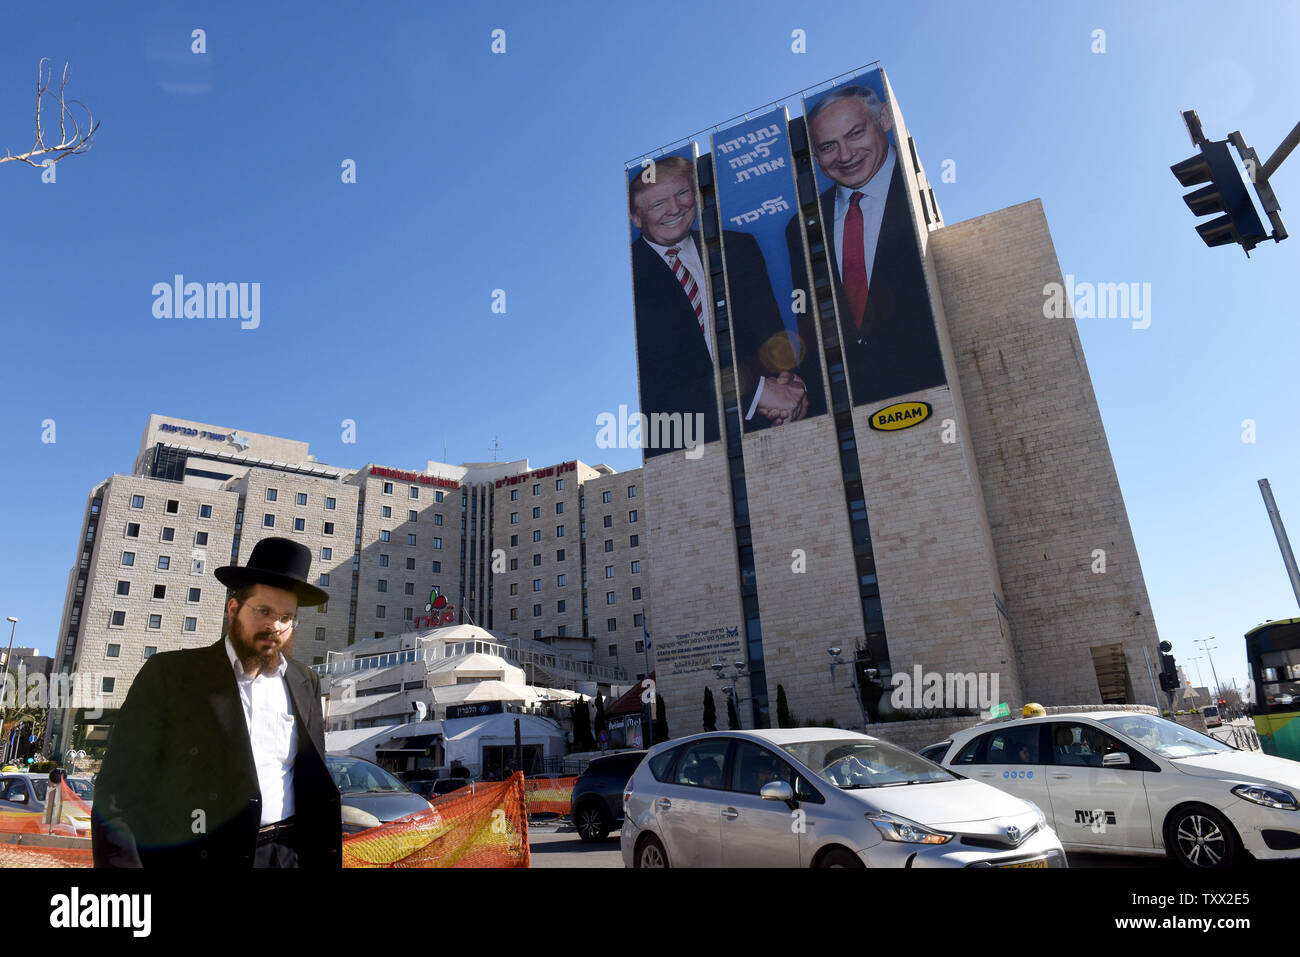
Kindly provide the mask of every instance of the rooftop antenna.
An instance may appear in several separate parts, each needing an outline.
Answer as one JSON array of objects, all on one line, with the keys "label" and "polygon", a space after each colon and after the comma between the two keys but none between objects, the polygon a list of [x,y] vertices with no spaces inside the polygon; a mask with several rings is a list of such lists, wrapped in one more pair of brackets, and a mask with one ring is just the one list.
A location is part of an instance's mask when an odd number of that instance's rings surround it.
[{"label": "rooftop antenna", "polygon": [[491,448],[493,452],[493,462],[497,461],[497,454],[500,448],[499,442],[495,436]]}]

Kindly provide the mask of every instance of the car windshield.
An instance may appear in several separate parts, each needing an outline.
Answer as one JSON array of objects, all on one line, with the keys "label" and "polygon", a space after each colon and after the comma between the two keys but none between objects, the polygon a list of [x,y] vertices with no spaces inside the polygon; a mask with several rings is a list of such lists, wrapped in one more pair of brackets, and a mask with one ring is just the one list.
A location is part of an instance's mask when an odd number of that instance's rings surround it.
[{"label": "car windshield", "polygon": [[1144,714],[1134,714],[1101,719],[1101,723],[1163,757],[1171,759],[1209,755],[1233,751],[1234,749],[1212,737],[1179,725],[1166,719]]},{"label": "car windshield", "polygon": [[868,788],[952,781],[957,779],[955,775],[923,758],[882,741],[843,738],[793,743],[781,746],[785,751],[825,781],[842,789]]},{"label": "car windshield", "polygon": [[329,758],[328,763],[330,773],[341,794],[355,794],[365,792],[404,792],[409,790],[405,785],[390,773],[375,765],[359,759]]}]

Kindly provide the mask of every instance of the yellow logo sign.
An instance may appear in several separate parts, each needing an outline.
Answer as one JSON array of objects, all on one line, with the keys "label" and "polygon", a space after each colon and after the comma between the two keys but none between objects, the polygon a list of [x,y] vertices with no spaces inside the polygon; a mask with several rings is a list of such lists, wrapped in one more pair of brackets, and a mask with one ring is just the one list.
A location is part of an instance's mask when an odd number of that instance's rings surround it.
[{"label": "yellow logo sign", "polygon": [[879,431],[896,431],[914,426],[929,418],[932,410],[930,404],[925,402],[914,401],[897,403],[874,412],[870,419],[870,428]]}]

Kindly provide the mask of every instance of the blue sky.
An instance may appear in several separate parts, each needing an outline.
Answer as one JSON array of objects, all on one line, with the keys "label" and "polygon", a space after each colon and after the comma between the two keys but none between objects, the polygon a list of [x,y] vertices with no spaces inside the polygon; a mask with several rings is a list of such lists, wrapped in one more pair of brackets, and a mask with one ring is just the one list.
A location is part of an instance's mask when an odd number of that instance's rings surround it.
[{"label": "blue sky", "polygon": [[[103,123],[90,152],[59,164],[53,185],[22,164],[0,164],[0,321],[5,395],[0,411],[5,464],[0,474],[0,614],[20,617],[17,644],[52,649],[87,492],[112,471],[129,471],[149,412],[307,440],[321,461],[355,467],[371,460],[418,469],[429,457],[465,461],[529,457],[538,466],[577,457],[623,469],[639,465],[639,451],[596,448],[595,415],[637,404],[623,163],[876,59],[884,66],[949,223],[1041,196],[1063,271],[1090,282],[1150,282],[1152,325],[1135,331],[1127,320],[1080,319],[1080,332],[1159,627],[1195,680],[1192,639],[1216,636],[1218,675],[1245,677],[1241,634],[1262,620],[1298,614],[1255,482],[1266,475],[1300,541],[1294,282],[1300,238],[1244,254],[1202,246],[1168,165],[1192,154],[1178,111],[1196,107],[1212,139],[1237,129],[1265,156],[1296,121],[1298,7],[1280,2],[1249,16],[1218,4],[721,3],[664,1],[635,8],[611,3],[487,4],[469,13],[450,3],[150,3],[9,7],[0,16],[0,151],[30,147],[34,72],[41,56],[72,64],[71,92]],[[192,280],[261,282],[261,325],[154,318],[150,288],[179,272]],[[1300,207],[1300,155],[1274,177],[1284,216]],[[341,443],[341,420],[357,421],[356,445]],[[206,54],[191,53],[193,29],[206,30]],[[345,159],[356,161],[357,183],[339,182]],[[492,313],[492,290],[506,290],[506,314]],[[506,53],[491,53],[491,31],[505,30]],[[56,421],[56,442],[41,442],[44,419]],[[795,29],[806,31],[806,54],[791,51]],[[1256,441],[1242,442],[1242,420],[1255,420]],[[1092,53],[1094,30],[1105,30],[1105,53]],[[955,183],[939,179],[946,159],[955,162]]]}]

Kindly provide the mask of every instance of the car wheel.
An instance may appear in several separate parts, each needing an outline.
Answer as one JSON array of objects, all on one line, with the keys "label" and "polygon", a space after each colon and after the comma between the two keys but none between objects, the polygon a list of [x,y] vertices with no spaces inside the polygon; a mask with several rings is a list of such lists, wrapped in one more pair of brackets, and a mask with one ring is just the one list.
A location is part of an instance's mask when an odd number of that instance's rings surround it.
[{"label": "car wheel", "polygon": [[637,850],[634,861],[635,867],[640,868],[670,868],[664,848],[658,839],[652,835],[647,835],[642,841]]},{"label": "car wheel", "polygon": [[1167,854],[1184,867],[1198,869],[1230,868],[1236,863],[1240,849],[1240,843],[1234,829],[1220,813],[1208,807],[1195,805],[1177,809],[1166,821],[1165,840]]},{"label": "car wheel", "polygon": [[864,864],[858,856],[844,849],[835,848],[829,851],[819,860],[818,867],[825,868],[863,868]]},{"label": "car wheel", "polygon": [[603,840],[611,829],[611,825],[602,809],[594,804],[588,804],[580,808],[574,819],[575,826],[581,839],[586,842],[598,842]]}]

